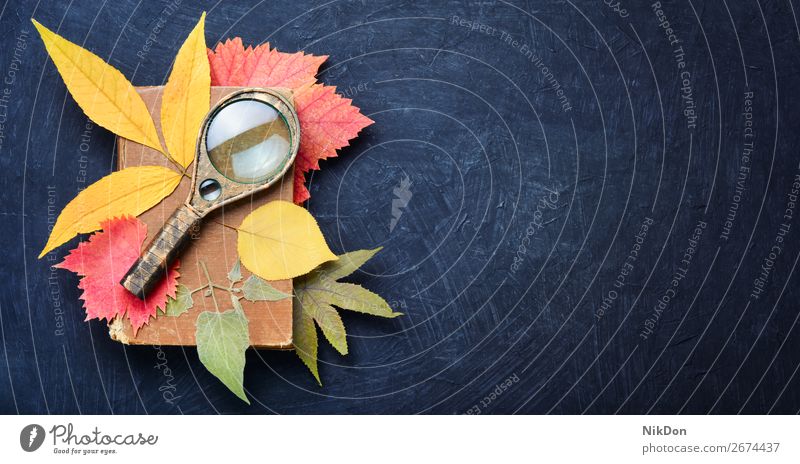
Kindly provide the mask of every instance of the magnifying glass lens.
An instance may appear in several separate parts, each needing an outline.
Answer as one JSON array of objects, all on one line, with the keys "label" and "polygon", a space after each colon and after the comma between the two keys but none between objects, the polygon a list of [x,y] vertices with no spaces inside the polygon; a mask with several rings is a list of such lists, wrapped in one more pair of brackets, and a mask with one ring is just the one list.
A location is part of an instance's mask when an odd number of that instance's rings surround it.
[{"label": "magnifying glass lens", "polygon": [[263,181],[281,171],[282,167],[290,156],[290,146],[291,142],[288,124],[281,113],[267,103],[255,100],[238,100],[222,108],[213,117],[208,128],[206,141],[208,156],[213,166],[223,175],[233,181],[241,183],[254,183]]}]

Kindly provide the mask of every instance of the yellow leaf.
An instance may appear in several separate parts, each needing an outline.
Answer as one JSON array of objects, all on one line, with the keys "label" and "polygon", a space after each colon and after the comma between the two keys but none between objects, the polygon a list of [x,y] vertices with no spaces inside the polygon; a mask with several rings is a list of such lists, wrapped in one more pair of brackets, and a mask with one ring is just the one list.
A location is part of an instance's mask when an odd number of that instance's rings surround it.
[{"label": "yellow leaf", "polygon": [[174,66],[163,92],[161,111],[161,126],[166,146],[172,158],[185,168],[189,166],[195,157],[195,146],[202,121],[209,109],[210,93],[210,74],[208,56],[204,36],[205,11],[199,21],[182,46],[177,55]]},{"label": "yellow leaf", "polygon": [[66,242],[78,234],[91,232],[99,229],[101,220],[124,215],[137,216],[157,204],[177,187],[182,177],[179,173],[165,167],[155,166],[140,166],[127,168],[113,173],[99,180],[82,191],[65,207],[57,219],[46,245],[38,258]]},{"label": "yellow leaf", "polygon": [[305,274],[324,262],[338,259],[329,249],[315,220],[307,210],[292,203],[283,201],[274,201],[255,210],[245,218],[238,229],[238,250],[242,264],[253,273],[266,280],[279,280],[291,278]]},{"label": "yellow leaf", "polygon": [[145,104],[130,82],[116,69],[104,62],[101,58],[85,49],[63,38],[32,19],[52,59],[72,96],[88,117],[95,122],[120,136],[163,152],[154,123]]}]

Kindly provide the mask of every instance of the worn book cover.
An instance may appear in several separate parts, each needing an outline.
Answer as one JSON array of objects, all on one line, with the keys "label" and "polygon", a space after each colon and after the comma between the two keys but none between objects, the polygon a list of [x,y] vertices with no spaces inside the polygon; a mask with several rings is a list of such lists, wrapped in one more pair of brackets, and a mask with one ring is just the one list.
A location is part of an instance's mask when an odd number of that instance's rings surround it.
[{"label": "worn book cover", "polygon": [[[260,206],[275,200],[293,202],[293,173],[290,169],[285,177],[267,190],[214,211],[203,220],[202,226],[180,256],[179,283],[193,290],[209,283],[203,265],[207,268],[210,280],[216,285],[229,286],[228,274],[237,261],[237,232],[233,228],[237,227],[248,214]],[[140,329],[135,337],[128,319],[117,318],[109,325],[111,338],[127,344],[178,345],[195,345],[195,322],[199,313],[215,310],[213,299],[202,290],[193,294],[194,306],[178,317],[169,317],[162,314]],[[274,302],[252,302],[242,299],[241,303],[248,319],[251,345],[261,348],[287,349],[292,347],[292,298],[287,298]],[[191,185],[193,164],[174,192],[160,203],[139,217],[147,226],[148,237],[145,242],[145,247],[178,206],[186,201]],[[141,165],[172,166],[163,153],[126,139],[118,137],[118,156],[117,169]],[[158,128],[160,124],[161,95],[163,87],[137,87]],[[211,106],[240,87],[211,87]],[[233,308],[227,292],[219,291],[217,296],[220,312]],[[276,289],[288,294],[292,294],[292,279],[269,282]],[[241,265],[241,270],[244,280],[251,274]],[[291,91],[284,91],[288,97]]]}]

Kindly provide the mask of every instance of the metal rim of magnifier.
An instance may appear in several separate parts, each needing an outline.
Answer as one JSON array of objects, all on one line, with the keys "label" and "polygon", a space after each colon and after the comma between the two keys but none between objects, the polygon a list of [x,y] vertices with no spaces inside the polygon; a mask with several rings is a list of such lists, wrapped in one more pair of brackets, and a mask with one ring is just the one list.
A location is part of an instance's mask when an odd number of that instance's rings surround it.
[{"label": "metal rim of magnifier", "polygon": [[[194,172],[192,177],[191,194],[186,203],[199,213],[205,214],[223,205],[267,188],[286,174],[291,167],[296,157],[299,146],[300,132],[300,126],[297,114],[293,106],[287,98],[277,90],[253,88],[239,90],[228,95],[214,105],[205,118],[201,126],[201,134],[197,142],[196,150],[199,155],[195,161]],[[290,139],[289,156],[285,158],[282,166],[276,173],[258,182],[246,183],[237,182],[230,179],[215,168],[208,155],[207,144],[207,134],[211,122],[221,109],[235,102],[249,100],[265,103],[273,107],[287,124]],[[220,198],[210,201],[203,199],[198,192],[198,183],[208,179],[214,179],[221,185],[222,191]]]}]

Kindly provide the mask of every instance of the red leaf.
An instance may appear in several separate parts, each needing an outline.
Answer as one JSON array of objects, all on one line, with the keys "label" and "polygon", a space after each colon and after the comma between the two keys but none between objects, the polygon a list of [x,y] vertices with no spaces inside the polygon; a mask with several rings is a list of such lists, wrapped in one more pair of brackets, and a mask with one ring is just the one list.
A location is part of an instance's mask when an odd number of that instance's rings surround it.
[{"label": "red leaf", "polygon": [[87,315],[86,320],[97,318],[110,320],[117,316],[127,315],[131,323],[135,334],[152,317],[156,317],[158,307],[165,308],[167,296],[175,297],[179,263],[175,261],[167,276],[143,302],[124,288],[119,282],[139,256],[141,248],[147,234],[147,226],[134,217],[123,217],[108,220],[101,223],[102,231],[93,234],[88,241],[82,242],[60,263],[54,267],[70,270],[82,277],[78,287],[84,291],[81,296]]},{"label": "red leaf", "polygon": [[336,88],[319,84],[315,84],[298,89],[294,95],[296,111],[300,120],[301,130],[301,137],[296,166],[305,173],[311,170],[319,170],[319,160],[337,156],[335,151],[349,145],[349,140],[355,138],[362,129],[374,122],[360,113],[359,109],[351,104],[351,100],[340,96],[335,93]]},{"label": "red leaf", "polygon": [[303,171],[298,168],[294,170],[294,193],[293,197],[296,204],[300,204],[310,198],[310,193],[305,186],[305,177]]},{"label": "red leaf", "polygon": [[211,65],[211,84],[218,86],[251,86],[268,87],[282,86],[291,88],[294,92],[295,104],[301,127],[301,137],[295,171],[294,201],[299,204],[311,197],[304,184],[304,172],[320,169],[319,160],[335,157],[337,150],[349,145],[349,140],[354,139],[363,128],[374,122],[360,113],[359,109],[351,104],[351,100],[342,97],[335,93],[336,88],[314,83],[317,69],[328,56],[318,57],[301,53],[289,54],[269,49],[269,45],[265,44],[255,48],[244,47],[239,37],[217,45],[216,49],[208,52]]},{"label": "red leaf", "polygon": [[212,85],[240,86],[279,87],[295,88],[316,82],[315,76],[320,65],[326,60],[327,56],[307,55],[303,52],[285,53],[270,48],[269,43],[263,44],[254,48],[250,46],[244,47],[239,37],[218,44],[215,50],[208,50],[211,72]]}]

